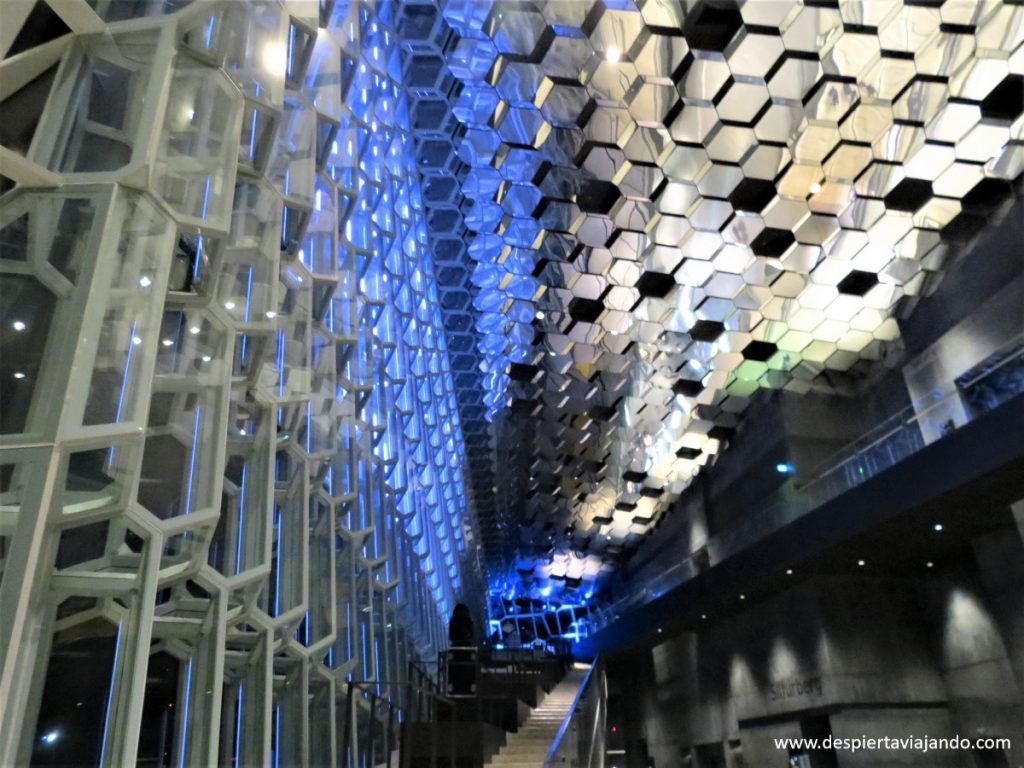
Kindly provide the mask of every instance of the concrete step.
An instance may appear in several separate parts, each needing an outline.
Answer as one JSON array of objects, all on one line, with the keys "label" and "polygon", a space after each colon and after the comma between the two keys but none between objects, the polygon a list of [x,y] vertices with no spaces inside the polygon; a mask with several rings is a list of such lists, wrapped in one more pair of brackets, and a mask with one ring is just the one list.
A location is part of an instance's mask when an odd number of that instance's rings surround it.
[{"label": "concrete step", "polygon": [[516,733],[508,735],[506,743],[486,765],[504,768],[540,768],[561,726],[564,721],[589,668],[584,665],[575,665],[566,676],[532,711]]}]

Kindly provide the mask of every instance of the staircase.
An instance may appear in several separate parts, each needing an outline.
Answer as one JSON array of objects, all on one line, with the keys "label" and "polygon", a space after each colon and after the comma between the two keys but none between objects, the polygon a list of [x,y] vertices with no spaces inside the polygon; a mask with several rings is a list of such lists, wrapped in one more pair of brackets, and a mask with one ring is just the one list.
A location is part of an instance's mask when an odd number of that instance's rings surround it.
[{"label": "staircase", "polygon": [[541,768],[562,723],[569,713],[580,687],[589,671],[590,665],[576,663],[562,680],[532,711],[516,733],[509,733],[505,746],[485,765],[505,768]]}]

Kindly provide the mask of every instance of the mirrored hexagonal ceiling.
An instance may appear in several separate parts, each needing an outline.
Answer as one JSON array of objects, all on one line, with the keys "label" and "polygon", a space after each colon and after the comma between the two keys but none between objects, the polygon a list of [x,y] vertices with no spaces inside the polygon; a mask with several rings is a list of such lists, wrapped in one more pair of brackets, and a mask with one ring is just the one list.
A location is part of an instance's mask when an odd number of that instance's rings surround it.
[{"label": "mirrored hexagonal ceiling", "polygon": [[899,319],[942,271],[951,235],[970,230],[996,209],[1024,168],[1024,6],[989,0],[922,2],[755,0],[482,2],[442,0],[440,4],[405,2],[399,9],[403,62],[430,227],[492,582],[507,574],[515,591],[585,588],[588,592],[658,521],[688,484],[725,449],[752,396],[763,389],[843,391],[898,345]]}]

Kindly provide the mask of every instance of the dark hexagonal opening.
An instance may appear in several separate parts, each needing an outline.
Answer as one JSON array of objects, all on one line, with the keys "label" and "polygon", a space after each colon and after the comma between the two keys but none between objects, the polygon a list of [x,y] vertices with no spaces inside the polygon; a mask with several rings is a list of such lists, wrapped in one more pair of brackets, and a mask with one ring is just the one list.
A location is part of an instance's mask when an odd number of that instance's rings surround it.
[{"label": "dark hexagonal opening", "polygon": [[708,342],[712,342],[718,338],[724,331],[724,325],[718,321],[700,320],[688,331],[690,336],[694,341]]},{"label": "dark hexagonal opening", "polygon": [[777,346],[773,343],[755,340],[749,343],[743,351],[743,357],[747,360],[765,362],[777,351]]},{"label": "dark hexagonal opening", "polygon": [[695,397],[701,393],[704,388],[701,381],[686,379],[679,379],[672,385],[672,390],[675,394],[690,397]]},{"label": "dark hexagonal opening", "polygon": [[853,270],[839,283],[837,287],[840,293],[851,295],[863,296],[878,283],[877,275],[873,273],[859,270]]},{"label": "dark hexagonal opening", "polygon": [[610,421],[616,414],[616,410],[614,407],[601,405],[599,406],[594,406],[590,409],[589,414],[592,419],[599,421]]},{"label": "dark hexagonal opening", "polygon": [[989,213],[1007,198],[1012,190],[1010,183],[1004,180],[985,177],[980,181],[962,198],[962,206],[964,210],[974,213]]},{"label": "dark hexagonal opening", "polygon": [[622,476],[624,481],[635,483],[642,483],[647,477],[647,472],[631,471],[624,472]]},{"label": "dark hexagonal opening", "polygon": [[568,310],[570,316],[573,320],[581,322],[594,323],[604,310],[604,305],[601,301],[577,297],[572,299],[569,305]]},{"label": "dark hexagonal opening", "polygon": [[708,437],[719,441],[725,441],[730,440],[735,431],[734,428],[718,425],[716,425],[709,430]]},{"label": "dark hexagonal opening", "polygon": [[751,248],[756,255],[766,257],[780,257],[786,252],[788,248],[796,242],[794,235],[790,230],[777,229],[769,227],[761,231],[751,244]]},{"label": "dark hexagonal opening", "polygon": [[887,209],[914,213],[925,205],[932,196],[933,192],[931,183],[925,180],[909,178],[904,178],[885,196],[884,201]]},{"label": "dark hexagonal opening", "polygon": [[742,25],[742,18],[737,3],[733,0],[700,0],[686,16],[683,28],[683,33],[690,47],[694,49],[723,52]]},{"label": "dark hexagonal opening", "polygon": [[669,294],[676,285],[674,278],[670,275],[662,273],[652,272],[644,272],[635,285],[642,297],[649,298],[663,298]]},{"label": "dark hexagonal opening", "polygon": [[660,498],[663,492],[663,489],[657,488],[653,488],[645,486],[641,489],[640,494],[642,497],[651,498]]},{"label": "dark hexagonal opening", "polygon": [[538,366],[516,363],[511,363],[509,370],[509,376],[513,381],[526,382],[533,381],[539,372]]},{"label": "dark hexagonal opening", "polygon": [[593,179],[588,179],[583,181],[579,190],[576,195],[576,203],[583,212],[589,213],[608,214],[621,195],[617,186],[609,182]]},{"label": "dark hexagonal opening", "polygon": [[983,117],[1001,120],[1013,121],[1024,112],[1024,76],[1018,75],[1009,75],[985,97],[981,104],[981,112]]},{"label": "dark hexagonal opening", "polygon": [[759,179],[744,178],[729,196],[729,200],[736,211],[761,212],[773,200],[776,194],[776,185],[770,181]]}]

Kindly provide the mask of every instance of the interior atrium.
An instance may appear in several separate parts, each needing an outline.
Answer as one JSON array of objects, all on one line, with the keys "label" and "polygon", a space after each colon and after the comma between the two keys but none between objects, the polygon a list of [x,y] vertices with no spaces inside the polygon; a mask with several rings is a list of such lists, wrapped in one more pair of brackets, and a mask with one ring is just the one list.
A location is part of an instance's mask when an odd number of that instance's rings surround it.
[{"label": "interior atrium", "polygon": [[1024,744],[1024,3],[992,0],[0,0],[0,766],[208,766],[740,768],[1023,768]]}]

